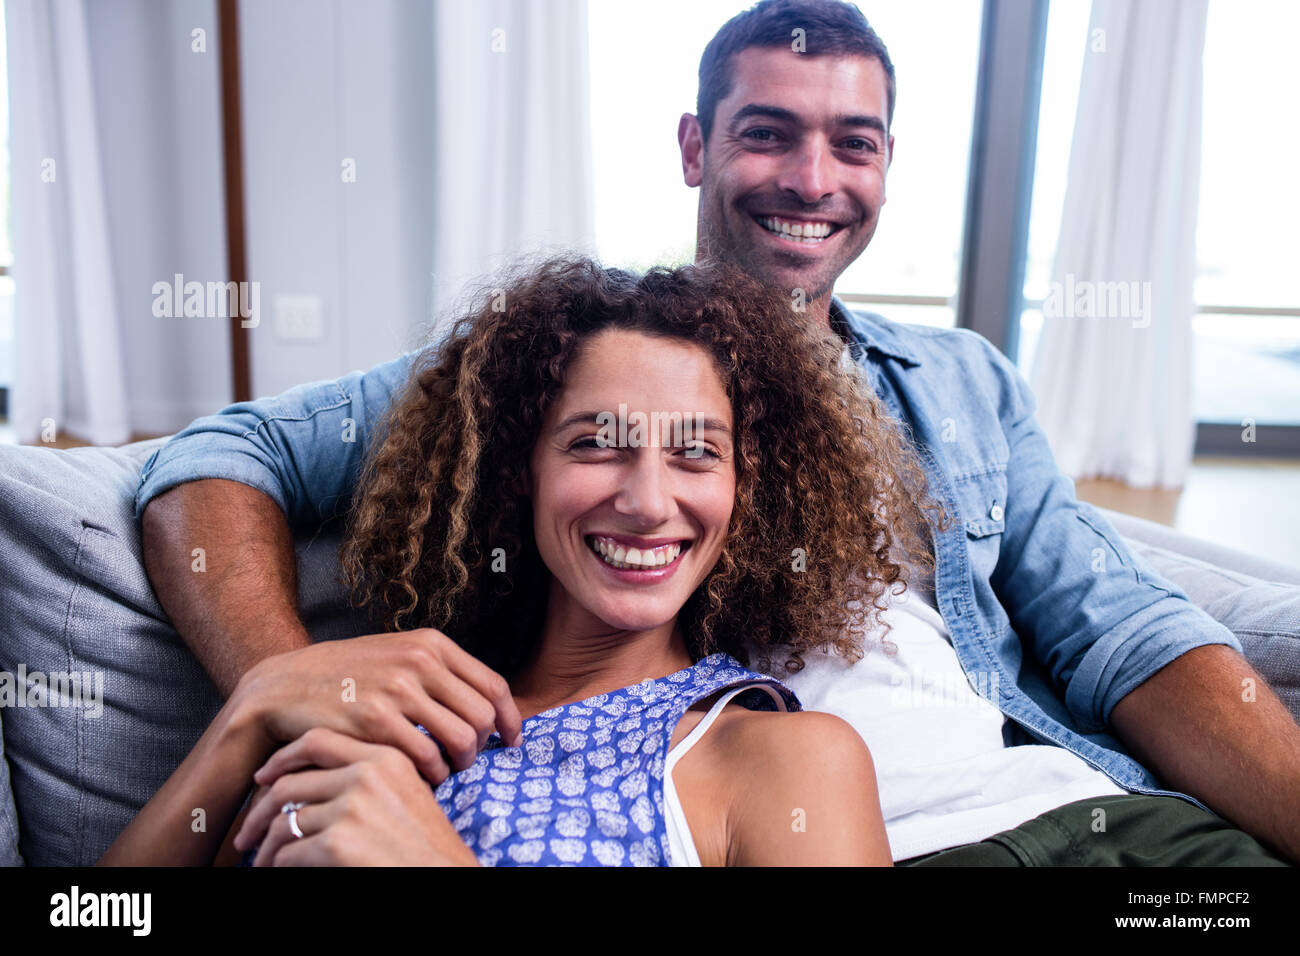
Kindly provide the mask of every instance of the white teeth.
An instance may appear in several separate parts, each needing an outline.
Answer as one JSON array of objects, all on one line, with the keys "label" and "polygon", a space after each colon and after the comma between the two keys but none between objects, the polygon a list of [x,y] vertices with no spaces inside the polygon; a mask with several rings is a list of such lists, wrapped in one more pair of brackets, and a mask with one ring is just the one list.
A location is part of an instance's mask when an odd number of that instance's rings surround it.
[{"label": "white teeth", "polygon": [[816,223],[793,223],[774,217],[761,217],[757,220],[765,228],[787,241],[813,244],[821,242],[833,231],[833,226],[829,223],[824,222]]},{"label": "white teeth", "polygon": [[650,569],[664,566],[673,562],[681,554],[682,546],[679,542],[651,549],[626,548],[609,539],[600,537],[591,537],[588,545],[610,565],[622,569]]}]

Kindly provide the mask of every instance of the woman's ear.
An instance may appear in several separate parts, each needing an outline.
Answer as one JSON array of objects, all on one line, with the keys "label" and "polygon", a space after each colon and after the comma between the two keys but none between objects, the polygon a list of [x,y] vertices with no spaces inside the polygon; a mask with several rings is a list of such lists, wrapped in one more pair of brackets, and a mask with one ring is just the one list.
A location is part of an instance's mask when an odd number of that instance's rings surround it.
[{"label": "woman's ear", "polygon": [[517,495],[521,497],[531,498],[532,481],[530,467],[526,464],[524,468],[516,478],[512,486],[512,491]]}]

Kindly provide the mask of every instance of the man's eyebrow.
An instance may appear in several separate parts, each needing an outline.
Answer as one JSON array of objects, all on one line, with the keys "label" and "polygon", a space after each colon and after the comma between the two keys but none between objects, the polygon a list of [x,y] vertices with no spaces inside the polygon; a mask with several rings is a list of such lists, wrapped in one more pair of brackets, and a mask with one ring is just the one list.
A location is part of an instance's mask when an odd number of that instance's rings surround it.
[{"label": "man's eyebrow", "polygon": [[794,112],[788,109],[771,105],[750,103],[740,108],[733,116],[728,126],[729,130],[733,130],[745,120],[751,117],[762,117],[797,124],[799,119]]},{"label": "man's eyebrow", "polygon": [[[768,118],[796,125],[802,125],[797,113],[785,108],[766,104],[750,103],[740,108],[733,116],[728,126],[731,132],[745,120],[754,117]],[[871,128],[882,133],[887,133],[887,126],[880,117],[868,114],[839,114],[831,120],[836,127],[850,126]]]},{"label": "man's eyebrow", "polygon": [[872,128],[882,133],[888,132],[885,123],[877,116],[865,114],[844,114],[834,117],[835,126],[851,126]]}]

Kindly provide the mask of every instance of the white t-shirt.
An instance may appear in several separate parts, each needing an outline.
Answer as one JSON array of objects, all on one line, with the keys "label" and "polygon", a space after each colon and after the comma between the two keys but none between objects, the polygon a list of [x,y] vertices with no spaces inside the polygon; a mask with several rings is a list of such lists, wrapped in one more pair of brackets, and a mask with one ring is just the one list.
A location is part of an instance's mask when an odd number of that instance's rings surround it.
[{"label": "white t-shirt", "polygon": [[941,616],[928,602],[928,592],[909,590],[900,596],[889,596],[890,606],[882,617],[893,626],[882,643],[878,630],[867,639],[864,658],[853,664],[835,653],[803,652],[804,670],[789,675],[779,668],[773,673],[796,693],[805,709],[833,713],[854,725],[871,750],[892,855],[895,861],[981,840],[1065,804],[1090,797],[1127,793],[1106,775],[1069,750],[1053,745],[1004,746],[1002,731],[1005,718],[998,708],[975,692],[962,669]]}]

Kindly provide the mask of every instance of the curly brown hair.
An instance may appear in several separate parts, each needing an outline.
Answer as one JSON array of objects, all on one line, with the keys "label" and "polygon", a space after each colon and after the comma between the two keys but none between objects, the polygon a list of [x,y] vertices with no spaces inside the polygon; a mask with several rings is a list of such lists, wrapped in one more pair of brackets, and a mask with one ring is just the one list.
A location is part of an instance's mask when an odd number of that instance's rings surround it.
[{"label": "curly brown hair", "polygon": [[417,355],[406,390],[393,403],[367,458],[340,555],[344,575],[356,603],[384,630],[435,626],[507,678],[526,663],[541,637],[550,574],[536,550],[525,472],[548,408],[564,387],[566,369],[586,340],[605,329],[625,329],[694,343],[710,354],[733,408],[737,496],[721,556],[677,618],[694,661],[721,649],[748,665],[747,646],[758,650],[761,670],[772,670],[772,653],[784,654],[787,670],[802,668],[801,650],[830,647],[856,661],[862,656],[861,634],[880,625],[886,588],[906,588],[909,566],[934,569],[927,517],[945,527],[949,516],[925,491],[925,476],[903,432],[862,384],[853,365],[841,365],[842,343],[793,310],[789,296],[719,263],[653,269],[641,275],[603,267],[584,257],[549,260],[484,293],[445,339]]}]

